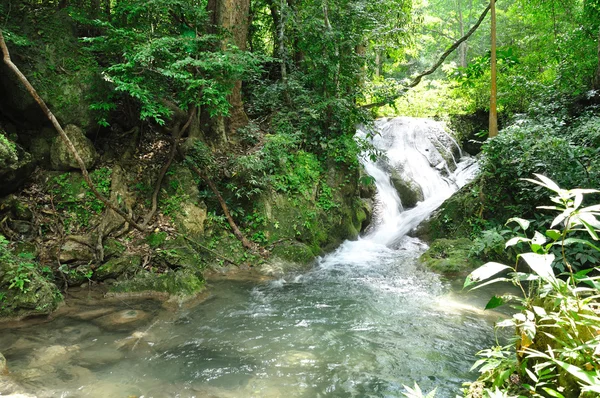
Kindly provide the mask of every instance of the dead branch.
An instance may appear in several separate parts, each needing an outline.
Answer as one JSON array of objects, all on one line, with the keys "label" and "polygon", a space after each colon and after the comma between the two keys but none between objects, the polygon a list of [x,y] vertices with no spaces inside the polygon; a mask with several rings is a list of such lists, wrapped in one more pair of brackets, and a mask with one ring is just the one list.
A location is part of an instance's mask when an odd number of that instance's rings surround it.
[{"label": "dead branch", "polygon": [[468,32],[453,44],[441,55],[436,63],[428,69],[422,72],[418,75],[407,85],[402,88],[393,95],[388,97],[381,101],[362,106],[362,108],[367,109],[384,106],[389,104],[406,93],[409,89],[418,85],[421,81],[423,77],[430,75],[436,71],[443,63],[448,56],[453,52],[477,30],[485,18],[490,8],[489,3],[485,10],[483,11],[478,20]]},{"label": "dead branch", "polygon": [[73,144],[64,131],[56,118],[39,95],[35,89],[12,61],[10,57],[10,54],[1,29],[0,32],[0,44],[3,54],[3,59],[5,63],[15,74],[30,94],[39,105],[42,110],[58,132],[61,138],[77,162],[81,170],[83,177],[90,189],[98,200],[102,201],[105,205],[114,211],[123,218],[131,225],[140,231],[145,232],[145,228],[135,222],[131,217],[114,205],[97,190],[90,177],[84,163]]}]

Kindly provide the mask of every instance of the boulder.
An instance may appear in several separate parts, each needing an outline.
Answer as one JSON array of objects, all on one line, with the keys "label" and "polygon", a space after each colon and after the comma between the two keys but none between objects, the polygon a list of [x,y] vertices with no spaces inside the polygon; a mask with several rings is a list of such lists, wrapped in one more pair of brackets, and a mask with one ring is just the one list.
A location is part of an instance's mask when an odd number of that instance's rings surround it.
[{"label": "boulder", "polygon": [[410,208],[415,207],[418,202],[424,200],[423,192],[420,186],[415,182],[410,179],[404,177],[396,170],[392,168],[391,176],[391,180],[392,184],[398,193],[402,204],[404,208]]},{"label": "boulder", "polygon": [[91,246],[80,242],[86,242],[87,239],[84,237],[73,237],[76,239],[67,239],[63,245],[60,250],[59,260],[63,264],[79,261],[84,262],[88,262],[94,259],[94,254]]},{"label": "boulder", "polygon": [[0,197],[13,192],[25,182],[35,167],[35,163],[33,158],[30,154],[26,152],[18,145],[7,138],[0,129],[0,181],[3,181],[0,185]]},{"label": "boulder", "polygon": [[[67,135],[73,144],[79,155],[88,169],[94,166],[98,156],[93,144],[84,134],[80,128],[74,125],[67,125],[64,130]],[[79,169],[79,165],[65,143],[60,137],[56,137],[54,142],[51,147],[50,156],[51,167],[55,170],[64,171],[74,169]]]}]

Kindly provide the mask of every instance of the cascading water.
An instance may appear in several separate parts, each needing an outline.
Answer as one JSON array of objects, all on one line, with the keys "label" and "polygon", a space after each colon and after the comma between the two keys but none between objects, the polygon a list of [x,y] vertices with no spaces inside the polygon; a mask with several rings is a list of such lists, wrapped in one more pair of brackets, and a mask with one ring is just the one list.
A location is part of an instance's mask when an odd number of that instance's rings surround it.
[{"label": "cascading water", "polygon": [[[450,284],[436,275],[419,268],[416,258],[423,251],[424,243],[405,235],[477,171],[473,160],[454,161],[454,153],[458,151],[440,123],[421,119],[399,118],[379,121],[377,126],[381,134],[374,139],[374,145],[387,154],[387,159],[376,162],[365,161],[365,169],[375,180],[378,187],[376,220],[370,232],[358,241],[346,242],[335,252],[322,258],[311,272],[263,284],[227,281],[214,283],[214,297],[197,307],[157,322],[138,334],[127,332],[101,332],[91,324],[66,318],[35,328],[1,333],[0,351],[6,354],[14,374],[41,397],[113,397],[124,396],[165,397],[399,397],[404,384],[418,383],[424,389],[438,388],[438,397],[454,397],[464,381],[474,377],[469,371],[476,351],[491,343],[491,320],[474,306],[465,303],[462,296],[452,292]],[[414,181],[422,192],[422,201],[413,209],[403,209],[398,194],[389,181],[392,168],[407,180]],[[37,353],[33,359],[26,352],[38,353],[44,345],[78,348],[67,351],[49,368]],[[37,342],[38,346],[28,347],[27,342]]]}]

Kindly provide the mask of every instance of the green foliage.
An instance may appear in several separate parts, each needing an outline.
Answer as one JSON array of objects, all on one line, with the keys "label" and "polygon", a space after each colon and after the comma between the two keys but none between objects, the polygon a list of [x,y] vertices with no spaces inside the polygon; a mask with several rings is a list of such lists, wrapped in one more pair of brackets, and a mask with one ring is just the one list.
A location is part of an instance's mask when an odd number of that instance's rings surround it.
[{"label": "green foliage", "polygon": [[[211,116],[228,114],[230,106],[227,97],[231,92],[235,81],[249,76],[259,71],[260,58],[231,46],[221,48],[221,36],[208,33],[208,15],[206,9],[189,0],[163,0],[151,2],[137,0],[119,1],[112,11],[114,15],[110,20],[92,20],[85,14],[75,15],[80,22],[93,26],[103,32],[99,37],[85,37],[84,41],[90,45],[90,49],[108,64],[103,73],[106,80],[110,81],[116,91],[125,93],[139,102],[141,106],[139,115],[141,119],[149,119],[161,125],[170,117],[171,112],[165,104],[165,99],[184,109],[201,105]],[[103,111],[113,110],[114,104],[102,98],[94,103],[94,108]]]},{"label": "green foliage", "polygon": [[[94,194],[80,175],[76,173],[64,173],[53,178],[50,183],[50,191],[55,197],[55,203],[56,209],[64,212],[64,219],[65,229],[69,231],[83,227],[84,228],[88,227],[92,216],[99,215],[104,211],[105,205]],[[95,170],[89,173],[91,179],[100,193],[106,197],[110,195],[112,169],[104,167]]]},{"label": "green foliage", "polygon": [[[527,180],[553,192],[552,205],[542,207],[558,214],[551,223],[545,234],[536,231],[531,239],[519,234],[506,242],[507,249],[523,243],[528,244],[530,252],[518,254],[514,267],[492,262],[488,263],[471,273],[465,281],[465,287],[481,282],[480,286],[501,281],[510,281],[521,290],[523,297],[505,296],[492,298],[485,308],[493,308],[511,301],[517,301],[520,311],[511,318],[502,322],[498,326],[516,328],[518,338],[513,346],[484,350],[480,354],[483,358],[476,363],[488,388],[495,387],[509,393],[517,392],[535,397],[551,396],[555,397],[576,396],[586,392],[600,393],[600,371],[597,354],[600,349],[600,317],[596,302],[600,292],[600,277],[591,275],[590,270],[575,272],[563,249],[578,242],[596,251],[596,256],[600,250],[596,243],[600,229],[600,205],[584,206],[584,195],[599,192],[591,189],[562,189],[553,180],[537,174],[535,180]],[[561,259],[568,272],[556,276],[552,266],[555,260],[554,247],[563,255]],[[532,225],[525,219],[513,219],[524,231]],[[520,385],[510,382],[513,376],[523,381]],[[525,271],[520,268],[520,262],[527,264],[529,270]],[[502,276],[490,279],[509,270],[508,277]],[[580,232],[587,234],[587,239],[578,238]],[[552,229],[561,226],[562,230]]]},{"label": "green foliage", "polygon": [[487,141],[483,146],[484,160],[482,167],[483,193],[486,199],[487,212],[492,219],[507,218],[510,213],[517,213],[526,218],[533,218],[534,208],[542,202],[545,193],[540,189],[526,189],[527,183],[521,179],[536,173],[546,174],[562,186],[572,186],[593,187],[600,178],[600,164],[596,155],[598,148],[593,146],[594,129],[598,124],[600,119],[594,114],[580,118],[578,122],[570,126],[565,126],[566,118],[560,118],[560,113],[553,116],[541,116],[537,118],[527,118],[517,122],[505,129],[495,139]]},{"label": "green foliage", "polygon": [[18,160],[18,155],[15,143],[11,141],[5,136],[4,132],[0,128],[0,168],[4,168],[17,162]]},{"label": "green foliage", "polygon": [[156,248],[163,244],[165,241],[167,237],[167,233],[163,231],[164,232],[156,232],[151,234],[146,237],[146,240],[148,243],[152,248]]}]

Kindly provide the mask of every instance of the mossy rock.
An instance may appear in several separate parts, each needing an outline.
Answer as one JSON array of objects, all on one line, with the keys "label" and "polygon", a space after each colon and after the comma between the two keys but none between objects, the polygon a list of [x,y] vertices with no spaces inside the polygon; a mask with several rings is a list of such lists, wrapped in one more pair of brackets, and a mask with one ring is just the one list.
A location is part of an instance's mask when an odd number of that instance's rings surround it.
[{"label": "mossy rock", "polygon": [[424,240],[430,242],[442,238],[451,239],[469,237],[473,228],[472,223],[477,220],[480,220],[479,214],[483,205],[479,194],[480,186],[480,179],[476,178],[474,181],[466,185],[448,199],[424,222],[416,228],[415,235]]},{"label": "mossy rock", "polygon": [[0,298],[0,318],[6,317],[11,318],[15,317],[19,318],[28,316],[49,314],[56,309],[62,300],[62,296],[56,286],[41,275],[37,270],[33,269],[27,271],[27,282],[22,290],[15,287],[9,288],[12,276],[11,272],[17,272],[17,265],[6,264],[0,264]]},{"label": "mossy rock", "polygon": [[271,252],[273,256],[280,258],[284,260],[299,264],[308,264],[315,260],[317,253],[314,253],[312,249],[308,246],[299,242],[294,244],[283,244],[275,247]]},{"label": "mossy rock", "polygon": [[104,241],[103,250],[104,248],[104,258],[106,259],[118,256],[124,253],[126,248],[122,243],[115,239],[109,238]]},{"label": "mossy rock", "polygon": [[448,239],[439,239],[434,241],[426,252],[422,254],[419,260],[429,269],[435,272],[444,273],[465,273],[481,265],[481,262],[468,256],[473,242],[469,239],[463,238],[454,240]]},{"label": "mossy rock", "polygon": [[94,279],[101,281],[110,278],[117,278],[123,276],[132,275],[138,271],[141,263],[141,257],[137,255],[133,255],[129,256],[117,257],[109,260],[104,264],[94,271]]},{"label": "mossy rock", "polygon": [[205,283],[204,279],[200,273],[187,268],[160,274],[148,272],[141,272],[131,279],[115,283],[111,288],[111,293],[133,293],[150,292],[167,293],[171,295],[184,296],[196,295],[204,290]]}]

